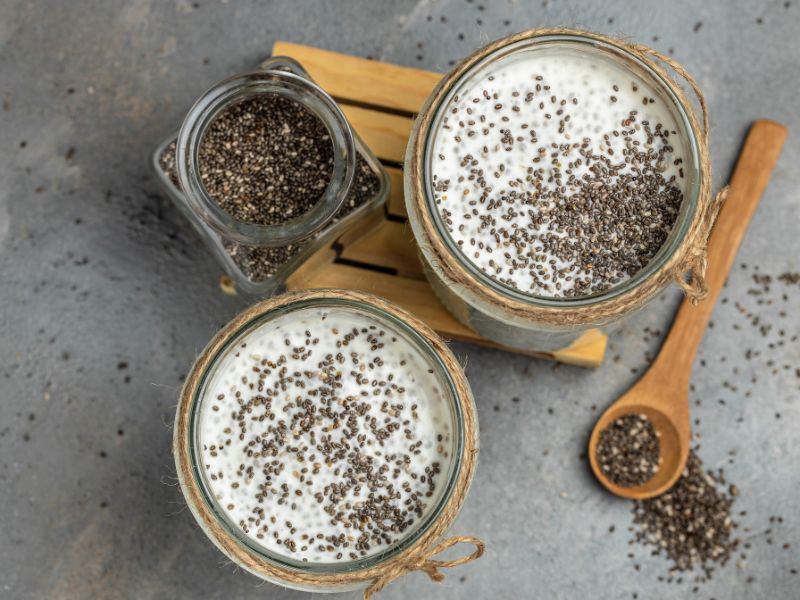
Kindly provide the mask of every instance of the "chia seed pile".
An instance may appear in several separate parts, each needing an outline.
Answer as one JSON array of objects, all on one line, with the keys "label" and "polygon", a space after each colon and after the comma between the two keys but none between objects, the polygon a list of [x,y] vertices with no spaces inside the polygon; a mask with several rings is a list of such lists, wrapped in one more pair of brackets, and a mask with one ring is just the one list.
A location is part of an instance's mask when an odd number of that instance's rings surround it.
[{"label": "chia seed pile", "polygon": [[739,492],[732,484],[727,494],[723,488],[725,482],[722,474],[704,470],[701,458],[691,450],[686,467],[678,481],[670,491],[655,498],[636,502],[633,511],[634,523],[639,527],[632,541],[654,547],[653,555],[664,554],[673,564],[671,572],[691,571],[695,567],[702,569],[703,575],[696,582],[711,578],[715,565],[725,566],[742,542],[732,534],[737,525],[732,519],[732,508],[734,497]]},{"label": "chia seed pile", "polygon": [[208,125],[199,147],[198,162],[200,179],[210,197],[235,220],[262,225],[279,224],[308,211],[318,202],[332,177],[334,159],[332,142],[324,123],[304,106],[293,100],[274,95],[260,95],[242,101],[226,109]]},{"label": "chia seed pile", "polygon": [[650,262],[668,238],[677,218],[684,196],[683,144],[676,121],[651,84],[596,52],[545,48],[509,56],[475,74],[458,92],[447,107],[436,135],[430,176],[436,204],[444,226],[466,259],[498,282],[526,293],[551,297],[576,297],[603,292],[635,275]]},{"label": "chia seed pile", "polygon": [[[276,225],[305,213],[317,203],[331,179],[333,164],[332,144],[324,124],[308,110],[292,100],[273,96],[258,96],[234,105],[217,116],[208,127],[200,146],[199,157],[200,177],[210,197],[226,212],[236,220],[263,225]],[[280,247],[253,246],[222,239],[225,249],[246,277],[252,281],[262,281],[271,277],[311,241],[307,240]],[[361,155],[357,155],[356,171],[350,193],[331,221],[333,225],[375,197],[380,188],[380,179]],[[175,159],[175,141],[167,146],[159,159],[160,166],[175,186],[179,188]]]},{"label": "chia seed pile", "polygon": [[278,317],[252,330],[221,360],[204,392],[198,424],[202,463],[211,493],[234,524],[250,539],[267,550],[301,561],[316,562],[351,561],[377,553],[403,538],[436,503],[444,487],[453,450],[451,412],[437,378],[418,349],[367,314],[341,308],[308,307]]},{"label": "chia seed pile", "polygon": [[660,451],[659,436],[651,421],[644,414],[628,414],[617,419],[600,432],[596,452],[596,459],[601,469],[611,482],[623,487],[634,487],[647,483],[657,472],[660,465]]}]

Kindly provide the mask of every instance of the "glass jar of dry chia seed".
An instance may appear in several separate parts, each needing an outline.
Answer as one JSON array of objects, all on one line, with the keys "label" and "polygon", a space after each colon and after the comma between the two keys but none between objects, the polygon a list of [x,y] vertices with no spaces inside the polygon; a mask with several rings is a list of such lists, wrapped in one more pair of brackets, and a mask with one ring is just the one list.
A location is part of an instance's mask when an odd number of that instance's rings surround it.
[{"label": "glass jar of dry chia seed", "polygon": [[[719,204],[711,199],[705,103],[693,79],[674,61],[650,49],[595,34],[562,29],[529,31],[505,38],[475,52],[444,77],[421,110],[412,133],[405,162],[405,194],[408,215],[432,286],[454,316],[483,336],[505,345],[526,350],[552,350],[565,347],[587,329],[611,325],[645,304],[673,280],[699,300],[704,294],[705,243]],[[689,82],[703,111],[699,123],[690,101],[663,64]]]},{"label": "glass jar of dry chia seed", "polygon": [[261,64],[257,70],[228,78],[206,91],[189,111],[179,132],[161,143],[152,156],[156,174],[166,192],[199,232],[239,291],[268,296],[281,288],[288,277],[314,253],[330,245],[353,224],[382,209],[389,192],[389,179],[378,160],[356,135],[336,102],[312,80],[299,63],[287,57],[274,57]]},{"label": "glass jar of dry chia seed", "polygon": [[[344,290],[311,290],[287,294],[260,302],[237,317],[218,333],[196,361],[181,392],[174,432],[173,449],[181,490],[192,513],[207,536],[233,562],[262,579],[294,589],[327,592],[367,588],[367,596],[408,571],[420,569],[430,572],[479,557],[484,547],[478,539],[461,537],[441,541],[465,500],[474,472],[479,447],[475,405],[463,369],[442,340],[415,317],[372,295]],[[476,552],[453,563],[432,558],[441,550],[462,541],[476,545]]]}]

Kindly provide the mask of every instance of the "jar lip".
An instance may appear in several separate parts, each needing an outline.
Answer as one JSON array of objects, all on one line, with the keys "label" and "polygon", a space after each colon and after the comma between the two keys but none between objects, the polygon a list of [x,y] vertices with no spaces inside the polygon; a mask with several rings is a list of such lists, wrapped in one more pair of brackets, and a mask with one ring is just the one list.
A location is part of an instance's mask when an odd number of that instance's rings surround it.
[{"label": "jar lip", "polygon": [[[575,309],[602,303],[628,293],[656,273],[673,258],[690,228],[697,210],[703,178],[707,176],[700,167],[701,143],[694,129],[686,101],[678,96],[663,74],[620,44],[597,38],[590,33],[574,31],[570,33],[541,33],[524,37],[511,36],[507,43],[488,52],[478,51],[467,59],[467,63],[457,76],[451,75],[445,78],[442,89],[438,91],[435,112],[424,134],[423,152],[420,159],[421,168],[413,170],[423,178],[421,187],[425,197],[424,203],[438,234],[448,248],[452,259],[475,280],[500,295],[525,305],[547,308]],[[458,89],[459,85],[490,62],[531,46],[555,42],[588,46],[607,53],[620,54],[641,68],[646,74],[654,79],[660,93],[672,103],[680,118],[680,124],[686,133],[691,154],[689,164],[698,177],[688,185],[678,218],[668,238],[648,264],[633,276],[603,292],[573,298],[532,295],[500,282],[488,275],[464,256],[450,236],[433,201],[434,197],[429,162],[433,152],[434,139],[438,131],[437,125]]]},{"label": "jar lip", "polygon": [[[256,557],[261,567],[265,563],[280,572],[301,572],[319,578],[322,583],[326,577],[341,577],[343,573],[351,574],[355,582],[370,576],[372,568],[378,568],[421,543],[426,542],[433,532],[440,536],[454,518],[464,499],[474,472],[474,461],[465,461],[466,454],[477,457],[477,432],[474,402],[464,372],[447,366],[459,364],[445,344],[432,330],[404,311],[370,294],[345,290],[312,290],[288,294],[259,303],[242,313],[218,333],[192,368],[181,394],[175,431],[174,448],[182,490],[188,485],[200,492],[195,500],[187,496],[187,501],[196,518],[203,525],[199,512],[212,515],[215,522],[223,527],[225,540],[203,528],[214,543],[230,556],[231,543],[240,552]],[[322,563],[306,563],[266,550],[242,534],[217,505],[206,484],[197,453],[197,421],[206,385],[214,369],[241,338],[272,319],[297,310],[321,306],[346,308],[367,314],[386,327],[394,329],[418,350],[444,386],[446,399],[451,410],[454,439],[451,468],[443,492],[431,510],[417,523],[412,531],[397,543],[376,554],[353,561]],[[180,462],[183,447],[186,451],[190,481],[185,481]],[[178,425],[182,419],[189,419],[182,434]],[[260,568],[252,568],[255,574],[265,576]],[[203,507],[197,507],[197,500],[203,503]]]},{"label": "jar lip", "polygon": [[[235,75],[216,84],[203,93],[186,115],[178,135],[176,147],[176,165],[180,184],[189,205],[203,221],[224,237],[244,244],[264,246],[282,246],[306,239],[325,226],[342,206],[351,188],[356,168],[356,155],[354,135],[345,115],[330,95],[312,81],[296,73],[284,70],[256,70]],[[290,98],[312,112],[325,126],[328,131],[333,151],[333,167],[330,181],[317,203],[304,213],[278,224],[264,225],[237,220],[219,206],[209,195],[199,176],[199,150],[207,127],[225,109],[245,99],[268,94]]]}]

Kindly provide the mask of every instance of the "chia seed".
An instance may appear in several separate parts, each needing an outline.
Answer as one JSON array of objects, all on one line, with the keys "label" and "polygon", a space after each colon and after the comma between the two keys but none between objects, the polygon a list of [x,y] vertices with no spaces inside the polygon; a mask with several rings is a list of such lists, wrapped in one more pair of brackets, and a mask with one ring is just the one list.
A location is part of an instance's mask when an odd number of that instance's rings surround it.
[{"label": "chia seed", "polygon": [[334,159],[332,142],[323,121],[295,100],[265,93],[229,106],[208,125],[199,147],[198,166],[200,179],[208,194],[221,208],[236,220],[262,225],[276,225],[305,213],[318,202],[331,180]]},{"label": "chia seed", "polygon": [[672,562],[671,573],[690,571],[699,566],[703,574],[696,582],[712,577],[716,565],[725,566],[740,545],[740,540],[733,535],[737,525],[732,518],[732,507],[736,490],[734,485],[727,494],[725,490],[725,482],[722,474],[704,470],[701,460],[695,451],[691,451],[684,471],[674,487],[656,498],[634,502],[633,519],[638,528],[633,538],[634,542],[653,547],[653,554],[664,554]]},{"label": "chia seed", "polygon": [[657,472],[661,463],[659,436],[651,421],[644,414],[628,414],[617,419],[600,432],[596,452],[596,458],[600,468],[610,481],[622,487],[634,487],[647,483]]}]

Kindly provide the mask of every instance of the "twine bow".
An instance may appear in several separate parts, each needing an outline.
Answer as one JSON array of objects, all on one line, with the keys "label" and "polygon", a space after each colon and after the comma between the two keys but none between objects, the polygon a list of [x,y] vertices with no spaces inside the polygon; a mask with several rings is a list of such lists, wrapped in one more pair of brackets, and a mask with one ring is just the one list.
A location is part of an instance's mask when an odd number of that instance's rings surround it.
[{"label": "twine bow", "polygon": [[[708,290],[705,275],[707,267],[707,248],[710,235],[720,210],[728,196],[729,186],[720,190],[710,203],[704,216],[700,232],[695,243],[687,251],[685,259],[676,269],[674,273],[674,280],[683,290],[690,299],[693,305],[696,305],[708,296]],[[688,280],[684,274],[688,271],[689,275]]]},{"label": "twine bow", "polygon": [[[470,536],[454,536],[443,541],[429,549],[423,550],[421,554],[410,558],[390,568],[373,582],[364,592],[364,600],[370,600],[374,594],[379,592],[392,581],[412,571],[424,571],[434,582],[440,582],[446,577],[438,569],[443,568],[450,568],[471,562],[482,556],[485,550],[485,545],[481,540]],[[465,543],[472,544],[476,550],[469,555],[457,559],[445,561],[430,558],[459,543]]]}]

